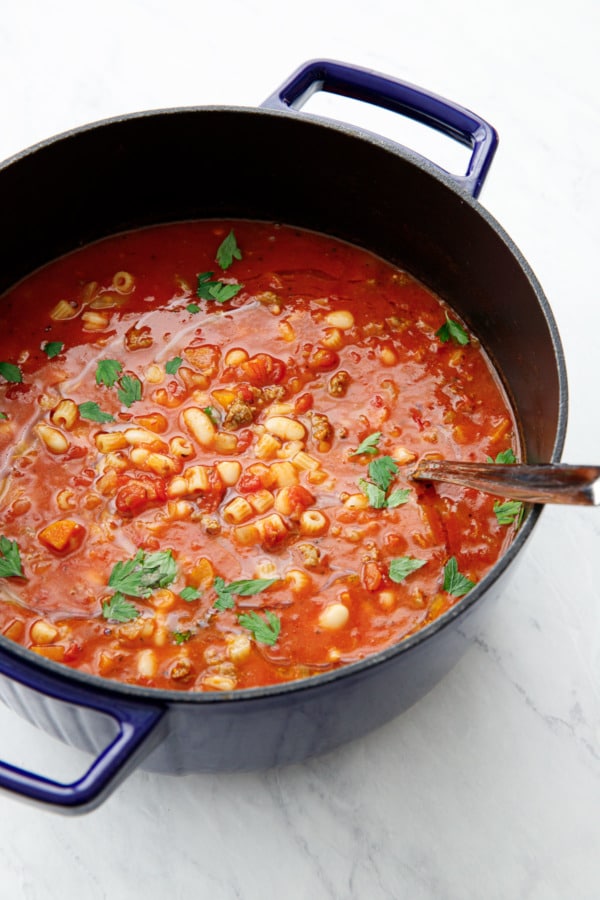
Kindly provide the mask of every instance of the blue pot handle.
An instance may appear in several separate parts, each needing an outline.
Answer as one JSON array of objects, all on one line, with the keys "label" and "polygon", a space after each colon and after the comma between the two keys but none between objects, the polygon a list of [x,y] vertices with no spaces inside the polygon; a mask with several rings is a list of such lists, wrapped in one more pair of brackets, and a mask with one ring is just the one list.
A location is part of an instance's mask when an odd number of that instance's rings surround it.
[{"label": "blue pot handle", "polygon": [[48,697],[50,701],[54,697],[83,708],[105,714],[117,722],[118,730],[116,736],[98,755],[83,776],[70,783],[62,783],[5,762],[0,761],[0,787],[26,800],[52,807],[63,813],[82,813],[91,810],[102,802],[164,736],[165,709],[161,706],[142,703],[102,693],[62,678],[58,679],[38,671],[32,675],[30,668],[14,658],[0,656],[0,673]]},{"label": "blue pot handle", "polygon": [[498,144],[498,134],[488,123],[473,113],[454,103],[408,83],[379,74],[373,71],[330,60],[313,60],[304,64],[260,105],[265,109],[300,109],[313,93],[322,90],[362,101],[397,112],[436,129],[473,149],[466,175],[451,175],[452,179],[473,197],[479,195]]}]

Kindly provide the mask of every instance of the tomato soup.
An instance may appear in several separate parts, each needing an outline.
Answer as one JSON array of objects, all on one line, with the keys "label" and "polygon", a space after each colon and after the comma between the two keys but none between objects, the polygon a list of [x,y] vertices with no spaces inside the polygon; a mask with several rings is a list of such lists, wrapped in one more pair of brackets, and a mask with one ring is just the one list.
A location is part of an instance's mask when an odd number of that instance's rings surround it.
[{"label": "tomato soup", "polygon": [[444,613],[488,572],[513,538],[523,508],[469,489],[411,482],[410,469],[422,457],[514,462],[519,450],[516,423],[499,379],[478,341],[447,305],[407,273],[367,252],[327,236],[275,224],[207,221],[166,225],[114,236],[55,261],[9,290],[0,303],[0,632],[40,655],[92,674],[144,686],[197,691],[227,691],[294,680],[348,664],[400,641]]}]

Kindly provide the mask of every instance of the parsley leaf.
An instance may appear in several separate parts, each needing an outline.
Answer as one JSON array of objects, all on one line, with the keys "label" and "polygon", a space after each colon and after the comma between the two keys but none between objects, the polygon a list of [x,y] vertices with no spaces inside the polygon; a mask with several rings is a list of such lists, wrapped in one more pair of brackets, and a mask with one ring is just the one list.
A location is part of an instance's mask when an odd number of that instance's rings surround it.
[{"label": "parsley leaf", "polygon": [[280,633],[281,627],[281,623],[277,615],[269,611],[265,611],[265,618],[253,611],[249,613],[243,613],[238,616],[238,620],[239,624],[251,631],[256,641],[271,646],[276,643]]},{"label": "parsley leaf", "polygon": [[200,312],[200,308],[197,304],[193,303],[189,303],[186,307],[187,311],[188,311],[193,314]]},{"label": "parsley leaf", "polygon": [[234,595],[243,596],[251,596],[261,592],[279,580],[278,578],[264,579],[244,579],[231,582],[228,586],[220,576],[216,576],[214,580],[214,588],[217,595],[217,599],[213,605],[218,609],[232,609],[235,605]]},{"label": "parsley leaf", "polygon": [[0,420],[7,420],[8,418],[7,414],[1,411],[0,412]]},{"label": "parsley leaf", "polygon": [[0,577],[10,577],[14,576],[25,577],[22,568],[19,548],[16,541],[12,541],[4,536],[0,536]]},{"label": "parsley leaf", "polygon": [[394,508],[404,504],[409,501],[410,491],[409,487],[404,489],[396,489],[389,494],[386,501],[387,508]]},{"label": "parsley leaf", "polygon": [[394,460],[389,456],[383,456],[374,460],[369,464],[368,471],[371,480],[381,488],[384,492],[387,491],[398,471],[398,467]]},{"label": "parsley leaf", "polygon": [[188,631],[182,632],[173,632],[173,636],[175,643],[179,645],[189,640],[193,635],[192,631]]},{"label": "parsley leaf", "polygon": [[217,251],[216,257],[216,261],[223,271],[233,264],[233,259],[242,260],[242,253],[238,246],[233,230],[232,229],[220,245]]},{"label": "parsley leaf", "polygon": [[500,501],[494,502],[493,509],[499,525],[509,525],[514,523],[519,525],[523,516],[524,506],[523,502],[514,500],[509,500],[504,502]]},{"label": "parsley leaf", "polygon": [[165,365],[165,369],[166,373],[172,375],[176,374],[183,362],[183,360],[181,357],[177,356],[168,361]]},{"label": "parsley leaf", "polygon": [[145,598],[149,597],[155,589],[167,587],[174,581],[177,575],[176,565],[171,550],[148,553],[142,550],[138,550],[133,559],[119,562],[114,566],[109,579],[109,586],[121,593],[136,597]]},{"label": "parsley leaf", "polygon": [[456,557],[451,557],[444,568],[444,573],[443,590],[458,598],[469,592],[475,583],[459,572]]},{"label": "parsley leaf", "polygon": [[351,455],[352,456],[359,455],[365,453],[373,456],[377,451],[379,441],[383,433],[379,432],[375,432],[370,435],[361,442],[358,447]]},{"label": "parsley leaf", "polygon": [[386,508],[386,500],[385,491],[380,487],[364,479],[359,479],[358,483],[359,487],[363,494],[365,494],[371,507],[377,509]]},{"label": "parsley leaf", "polygon": [[202,592],[192,586],[186,586],[180,593],[181,598],[186,602],[190,602],[194,601],[198,599],[202,596]]},{"label": "parsley leaf", "polygon": [[0,362],[0,374],[7,382],[14,383],[21,383],[23,380],[22,372],[18,366],[8,362]]},{"label": "parsley leaf", "polygon": [[487,461],[491,463],[502,464],[512,464],[516,463],[516,458],[514,453],[512,449],[508,448],[507,450],[502,451],[497,455],[495,460],[488,456]]},{"label": "parsley leaf", "polygon": [[395,583],[400,583],[410,574],[425,565],[426,561],[410,557],[399,557],[391,560],[389,568],[389,576]]},{"label": "parsley leaf", "polygon": [[96,370],[95,379],[97,385],[104,385],[108,387],[112,387],[118,379],[123,367],[121,363],[117,360],[111,359],[104,359],[98,361]]},{"label": "parsley leaf", "polygon": [[221,281],[212,281],[213,272],[205,272],[198,275],[197,296],[202,299],[211,300],[215,300],[221,303],[233,298],[245,286],[241,284],[227,284]]},{"label": "parsley leaf", "polygon": [[443,343],[447,342],[451,339],[455,341],[459,345],[463,346],[469,343],[469,336],[463,327],[457,322],[451,319],[446,312],[446,322],[436,331],[436,335]]},{"label": "parsley leaf", "polygon": [[64,343],[57,341],[51,342],[46,342],[42,348],[43,352],[46,354],[49,359],[51,359],[59,355],[62,351],[64,347]]},{"label": "parsley leaf", "polygon": [[131,621],[137,618],[140,614],[136,607],[125,598],[122,593],[116,592],[108,601],[104,601],[102,605],[102,613],[105,619],[123,623]]},{"label": "parsley leaf", "polygon": [[407,502],[410,494],[410,489],[395,489],[388,497],[387,492],[398,471],[398,466],[391,456],[383,456],[373,460],[369,463],[368,470],[370,481],[359,479],[358,484],[361,491],[367,496],[370,506],[376,509],[397,507]]},{"label": "parsley leaf", "polygon": [[102,411],[97,403],[92,401],[86,401],[78,406],[81,418],[100,423],[112,422],[115,418],[110,414]]},{"label": "parsley leaf", "polygon": [[134,376],[124,375],[119,382],[119,387],[117,392],[119,399],[125,406],[129,407],[135,402],[141,400],[142,396],[142,385],[138,378]]}]

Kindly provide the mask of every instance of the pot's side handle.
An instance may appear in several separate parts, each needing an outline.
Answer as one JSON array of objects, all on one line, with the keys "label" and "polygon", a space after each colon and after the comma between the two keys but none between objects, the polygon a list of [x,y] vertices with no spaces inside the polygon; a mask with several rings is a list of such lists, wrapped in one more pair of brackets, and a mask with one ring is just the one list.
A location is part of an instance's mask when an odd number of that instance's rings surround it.
[{"label": "pot's side handle", "polygon": [[35,684],[26,674],[23,678],[20,663],[6,665],[7,661],[0,658],[0,673],[15,681],[22,681],[28,687],[40,693],[52,703],[52,696],[75,706],[105,714],[117,723],[117,733],[113,740],[102,750],[85,773],[72,783],[63,783],[0,760],[0,787],[24,799],[64,813],[82,813],[90,811],[106,799],[110,794],[164,736],[162,725],[166,717],[164,708],[157,705],[147,705],[90,691],[78,685],[35,675]]},{"label": "pot's side handle", "polygon": [[331,60],[312,60],[302,65],[272,94],[260,105],[265,109],[300,109],[313,93],[322,90],[365,102],[400,113],[429,126],[470,147],[472,152],[466,174],[450,176],[474,198],[479,195],[498,144],[497,132],[479,116],[448,100],[408,83],[372,71]]}]

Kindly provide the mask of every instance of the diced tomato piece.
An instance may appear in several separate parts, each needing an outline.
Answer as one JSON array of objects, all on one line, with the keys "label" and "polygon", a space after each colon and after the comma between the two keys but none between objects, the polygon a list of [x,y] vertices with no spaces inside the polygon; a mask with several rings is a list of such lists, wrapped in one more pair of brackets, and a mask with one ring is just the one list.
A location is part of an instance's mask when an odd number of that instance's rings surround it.
[{"label": "diced tomato piece", "polygon": [[273,357],[265,353],[259,353],[233,368],[230,373],[232,380],[247,380],[252,386],[261,387],[280,383],[284,380],[286,373],[286,364],[278,358]]},{"label": "diced tomato piece", "polygon": [[247,472],[241,476],[236,486],[238,491],[241,493],[253,493],[263,488],[264,486],[262,481],[259,475]]}]

